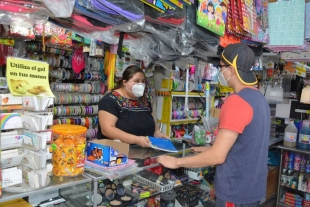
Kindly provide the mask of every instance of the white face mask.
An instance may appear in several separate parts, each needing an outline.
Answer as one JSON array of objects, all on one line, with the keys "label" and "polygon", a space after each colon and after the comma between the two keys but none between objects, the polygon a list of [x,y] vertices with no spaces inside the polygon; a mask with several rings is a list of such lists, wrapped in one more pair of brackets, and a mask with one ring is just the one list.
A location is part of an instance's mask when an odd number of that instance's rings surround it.
[{"label": "white face mask", "polygon": [[218,78],[221,85],[224,86],[228,87],[228,83],[227,82],[231,77],[231,76],[226,80],[223,74],[227,69],[227,67],[224,71],[219,73]]},{"label": "white face mask", "polygon": [[[141,83],[137,83],[133,85],[134,84],[129,83],[131,86],[132,84],[132,89],[131,91],[137,98],[143,96],[145,88],[145,84]],[[127,87],[126,88],[129,90]]]}]

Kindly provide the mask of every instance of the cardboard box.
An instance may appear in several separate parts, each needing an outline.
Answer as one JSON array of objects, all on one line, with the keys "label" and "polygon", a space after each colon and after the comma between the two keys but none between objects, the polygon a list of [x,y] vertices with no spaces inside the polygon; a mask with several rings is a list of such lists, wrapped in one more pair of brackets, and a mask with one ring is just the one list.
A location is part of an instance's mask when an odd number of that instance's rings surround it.
[{"label": "cardboard box", "polygon": [[272,168],[272,169],[268,171],[267,183],[266,194],[266,200],[270,198],[273,194],[277,193],[278,180],[279,172],[279,167],[276,167]]},{"label": "cardboard box", "polygon": [[117,165],[127,164],[128,160],[129,148],[129,144],[124,143],[116,141],[105,139],[101,140],[94,140],[87,143],[87,160],[103,166],[119,166]]}]

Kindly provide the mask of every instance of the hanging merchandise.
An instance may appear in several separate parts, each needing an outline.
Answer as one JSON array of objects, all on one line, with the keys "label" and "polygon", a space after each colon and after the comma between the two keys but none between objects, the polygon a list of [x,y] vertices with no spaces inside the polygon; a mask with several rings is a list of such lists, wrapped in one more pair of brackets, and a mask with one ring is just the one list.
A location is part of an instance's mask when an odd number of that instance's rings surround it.
[{"label": "hanging merchandise", "polygon": [[[279,1],[268,4],[268,12],[269,20],[268,18],[269,29],[269,33],[270,39],[269,46],[285,46],[286,49],[290,49],[286,46],[299,46],[304,45],[305,18],[305,3],[298,0],[291,0],[289,1]],[[294,8],[294,12],[290,12],[292,8]],[[288,35],[282,35],[286,33]]]},{"label": "hanging merchandise", "polygon": [[107,13],[103,12],[93,5],[92,4],[88,5],[88,1],[84,0],[80,0],[82,1],[76,1],[74,9],[75,12],[92,18],[110,25],[116,25],[126,23],[126,21],[121,18],[121,17]]},{"label": "hanging merchandise", "polygon": [[56,0],[42,0],[48,9],[52,11],[55,17],[62,17],[62,18],[66,17],[70,17],[72,13],[75,2],[75,0],[60,0],[62,1]]},{"label": "hanging merchandise", "polygon": [[27,95],[45,96],[50,97],[54,97],[54,96],[50,89],[49,84],[49,80],[48,75],[49,65],[45,62],[41,62],[24,59],[20,58],[8,57],[7,60],[6,77],[8,81],[8,86],[12,95],[18,96]]},{"label": "hanging merchandise", "polygon": [[46,38],[46,42],[45,40],[46,45],[54,45],[52,46],[58,45],[66,47],[68,47],[72,46],[72,32],[62,27],[60,27],[56,26],[52,28],[52,35],[50,38]]},{"label": "hanging merchandise", "polygon": [[184,35],[185,38],[180,41],[182,45],[188,41],[195,41],[194,45],[198,41],[204,45],[204,47],[202,47],[208,51],[215,51],[215,54],[211,55],[213,56],[217,56],[216,51],[217,53],[217,47],[219,43],[219,39],[217,35],[210,31],[200,27],[199,24],[197,27],[196,20],[196,10],[197,10],[195,5],[188,5],[186,9],[186,23],[185,28],[182,32],[181,34]]},{"label": "hanging merchandise", "polygon": [[253,33],[250,37],[246,36],[245,35],[244,39],[253,41],[258,42],[265,43],[269,43],[269,39],[268,20],[268,0],[255,0],[255,6],[257,19],[254,23],[253,28],[254,26],[254,35]]},{"label": "hanging merchandise", "polygon": [[116,57],[117,55],[112,53],[108,51],[106,51],[104,65],[105,71],[105,75],[108,77],[107,82],[108,87],[108,91],[111,91],[114,87],[115,84],[114,81],[116,61]]},{"label": "hanging merchandise", "polygon": [[240,43],[241,41],[242,40],[238,37],[234,35],[227,33],[226,35],[225,33],[223,37],[220,37],[220,45],[224,48],[231,44]]},{"label": "hanging merchandise", "polygon": [[34,36],[33,27],[29,28],[22,26],[16,26],[12,25],[11,24],[10,29],[8,36],[11,38],[20,38],[28,40],[32,40],[35,39],[35,34]]},{"label": "hanging merchandise", "polygon": [[238,10],[239,15],[240,23],[241,28],[246,32],[252,35],[258,35],[255,33],[254,26],[256,23],[256,11],[254,5],[254,1],[252,0],[238,0],[238,6],[239,12]]},{"label": "hanging merchandise", "polygon": [[305,22],[305,38],[308,42],[310,39],[310,17],[309,19],[310,15],[310,2],[306,2],[305,7],[305,14],[306,12],[305,17],[306,15]]},{"label": "hanging merchandise", "polygon": [[[174,10],[176,8],[170,4],[170,2],[158,0],[159,1],[145,0],[141,0],[141,2],[142,2],[149,6],[149,9],[150,8],[154,9],[162,13],[170,12]],[[144,7],[147,8],[148,8],[148,7]]]},{"label": "hanging merchandise", "polygon": [[132,65],[136,65],[141,68],[141,61],[134,58],[127,52],[123,52],[121,58],[117,57],[116,62],[116,77],[117,77],[121,78],[124,71],[128,66]]},{"label": "hanging merchandise", "polygon": [[138,0],[125,1],[115,0],[98,0],[100,3],[109,8],[113,10],[131,21],[135,22],[139,24],[143,25],[144,16],[143,3]]},{"label": "hanging merchandise", "polygon": [[74,71],[74,72],[78,74],[79,73],[84,69],[85,65],[85,61],[83,51],[83,46],[78,46],[74,51],[74,52],[72,56],[72,68]]},{"label": "hanging merchandise", "polygon": [[197,11],[197,24],[207,29],[212,32],[221,36],[223,36],[225,31],[225,27],[227,14],[227,5],[226,1],[216,0],[199,0],[199,5]]},{"label": "hanging merchandise", "polygon": [[147,21],[163,25],[173,27],[181,27],[185,26],[183,24],[185,21],[186,14],[186,10],[178,8],[177,6],[177,8],[170,11],[167,11],[163,13],[160,13],[150,7],[146,6],[144,7],[145,13],[145,17]]}]

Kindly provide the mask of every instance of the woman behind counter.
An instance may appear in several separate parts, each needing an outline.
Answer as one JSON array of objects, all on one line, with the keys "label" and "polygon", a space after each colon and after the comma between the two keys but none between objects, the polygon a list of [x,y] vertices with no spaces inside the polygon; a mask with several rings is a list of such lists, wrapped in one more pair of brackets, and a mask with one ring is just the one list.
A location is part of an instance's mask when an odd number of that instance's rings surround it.
[{"label": "woman behind counter", "polygon": [[136,66],[128,66],[123,73],[122,78],[117,84],[114,90],[105,95],[99,102],[99,110],[98,115],[99,121],[99,125],[97,139],[115,139],[130,144],[136,144],[142,147],[150,147],[150,140],[145,136],[152,136],[166,138],[168,137],[160,131],[152,115],[152,107],[145,94],[145,75],[142,69]]}]

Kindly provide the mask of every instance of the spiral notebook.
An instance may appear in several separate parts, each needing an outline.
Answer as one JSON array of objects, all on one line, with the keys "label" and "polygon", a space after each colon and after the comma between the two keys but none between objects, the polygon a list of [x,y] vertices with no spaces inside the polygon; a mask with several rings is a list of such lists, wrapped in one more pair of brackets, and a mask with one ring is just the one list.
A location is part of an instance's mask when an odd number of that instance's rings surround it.
[{"label": "spiral notebook", "polygon": [[178,152],[178,151],[175,147],[170,139],[161,138],[153,137],[148,136],[148,137],[151,142],[151,146],[152,148],[164,151],[171,152]]}]

